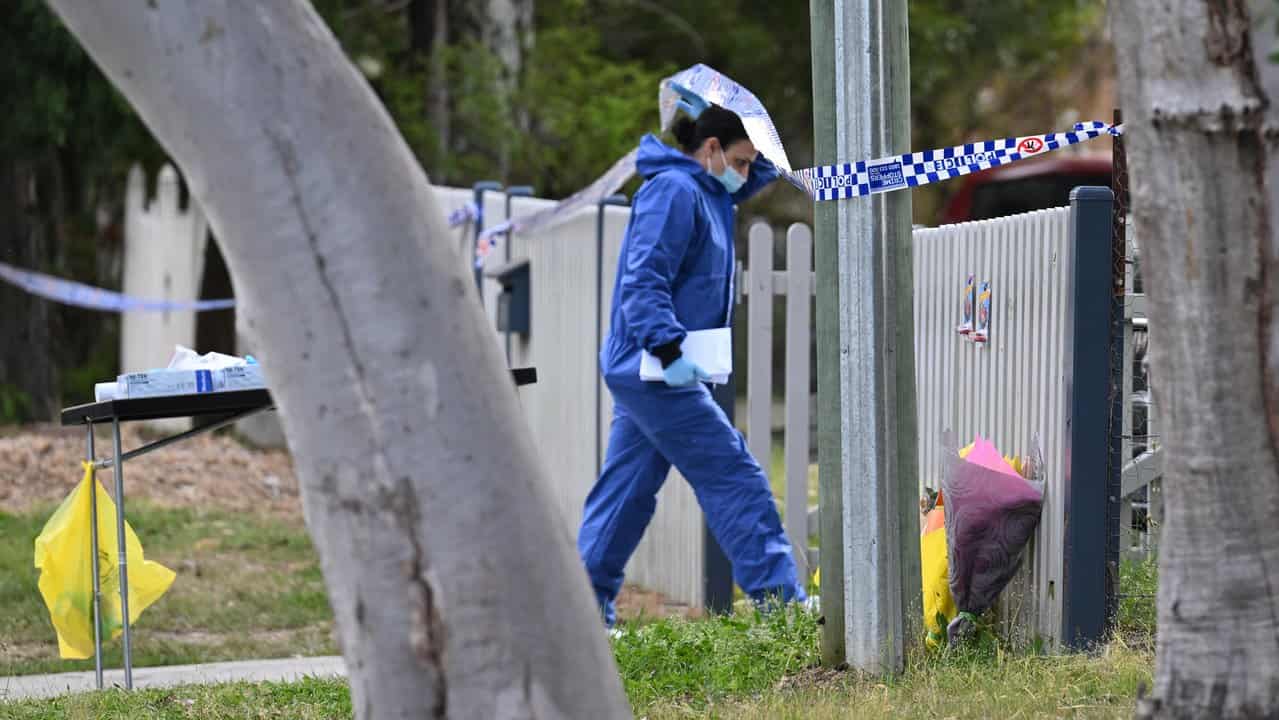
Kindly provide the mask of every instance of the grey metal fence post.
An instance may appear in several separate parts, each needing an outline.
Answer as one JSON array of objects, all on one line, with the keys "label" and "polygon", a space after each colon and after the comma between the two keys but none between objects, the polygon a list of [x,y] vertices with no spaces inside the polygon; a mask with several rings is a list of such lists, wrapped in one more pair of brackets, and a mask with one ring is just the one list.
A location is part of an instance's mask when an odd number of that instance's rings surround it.
[{"label": "grey metal fence post", "polygon": [[[732,565],[703,519],[703,556],[704,604],[707,610],[716,613],[728,613],[732,610],[733,590]],[[736,388],[735,372],[724,385],[715,386],[712,392],[713,396],[732,424],[735,420]]]},{"label": "grey metal fence post", "polygon": [[[615,194],[601,200],[597,207],[596,236],[596,282],[595,351],[599,352],[602,347],[603,337],[603,275],[604,239],[606,212],[607,206],[624,206],[628,204],[628,197],[623,194]],[[602,406],[603,379],[597,370],[595,382],[595,443],[596,479],[601,475],[604,450]]]},{"label": "grey metal fence post", "polygon": [[[509,221],[512,217],[512,201],[514,197],[532,197],[534,193],[534,188],[530,186],[513,186],[506,189],[505,194],[505,219]],[[512,258],[512,248],[514,241],[513,228],[507,235],[503,243],[504,247],[504,259],[508,264]],[[509,327],[505,332],[505,354],[508,367],[512,361],[512,333]]]},{"label": "grey metal fence post", "polygon": [[[90,497],[91,541],[91,570],[93,574],[93,610],[95,657],[95,681],[97,690],[103,690],[101,598],[99,546],[99,532],[97,494],[98,482],[95,475],[88,490]],[[95,448],[94,424],[87,421],[87,455],[89,463],[96,463]]]},{"label": "grey metal fence post", "polygon": [[[123,662],[125,689],[132,690],[133,684],[131,650],[131,626],[129,604],[128,568],[123,470],[124,454],[122,450],[120,422],[118,418],[113,418],[112,423],[113,437],[115,494],[117,535],[117,549],[122,628]],[[96,495],[96,485],[92,490]]]},{"label": "grey metal fence post", "polygon": [[[485,221],[484,206],[484,193],[491,191],[501,191],[503,187],[501,183],[494,181],[482,181],[473,184],[474,202],[476,207],[477,215],[474,224],[474,235],[472,247],[472,259],[478,246],[480,235],[484,228]],[[481,304],[483,302],[482,281],[482,270],[477,264],[473,264],[473,270],[476,286],[480,293]]]},{"label": "grey metal fence post", "polygon": [[1119,500],[1110,493],[1111,340],[1112,260],[1112,236],[1111,231],[1113,192],[1105,187],[1078,187],[1071,192],[1070,238],[1071,246],[1070,304],[1067,310],[1067,326],[1072,334],[1065,363],[1069,414],[1066,433],[1065,524],[1064,532],[1062,630],[1063,644],[1073,648],[1090,648],[1104,641],[1107,623],[1107,587],[1110,506]]}]

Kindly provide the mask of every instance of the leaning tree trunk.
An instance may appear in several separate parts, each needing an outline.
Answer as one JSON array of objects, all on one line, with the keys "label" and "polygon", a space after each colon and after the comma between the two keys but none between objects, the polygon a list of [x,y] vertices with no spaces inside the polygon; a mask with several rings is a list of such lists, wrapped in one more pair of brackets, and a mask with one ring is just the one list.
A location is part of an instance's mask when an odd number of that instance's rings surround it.
[{"label": "leaning tree trunk", "polygon": [[629,713],[584,573],[548,495],[546,478],[471,282],[454,256],[428,181],[390,119],[309,4],[300,0],[167,0],[151,3],[110,0],[51,0],[51,4],[181,167],[224,249],[247,330],[262,357],[300,475],[307,521],[319,551],[350,677],[354,705],[361,718],[606,718]]},{"label": "leaning tree trunk", "polygon": [[1275,157],[1267,98],[1258,71],[1270,41],[1254,52],[1247,0],[1112,0],[1109,5],[1119,64],[1121,102],[1126,119],[1132,205],[1151,305],[1153,374],[1160,378],[1157,402],[1164,420],[1166,524],[1162,531],[1157,654],[1154,696],[1139,707],[1139,715],[1164,718],[1255,718],[1279,716],[1279,314],[1279,266],[1266,177]]}]

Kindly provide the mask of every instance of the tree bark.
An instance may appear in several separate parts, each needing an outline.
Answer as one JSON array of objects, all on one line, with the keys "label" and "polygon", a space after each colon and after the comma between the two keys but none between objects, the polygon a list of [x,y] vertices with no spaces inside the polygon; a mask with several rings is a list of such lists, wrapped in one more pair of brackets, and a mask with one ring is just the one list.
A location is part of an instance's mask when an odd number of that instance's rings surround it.
[{"label": "tree bark", "polygon": [[222,245],[248,333],[260,352],[302,482],[305,514],[318,547],[347,665],[357,717],[608,718],[630,714],[584,573],[546,490],[546,477],[471,282],[455,258],[427,179],[385,111],[309,4],[300,0],[171,0],[120,4],[114,0],[49,0],[51,4],[179,164]]},{"label": "tree bark", "polygon": [[426,95],[423,110],[430,119],[435,132],[439,158],[448,157],[451,146],[451,111],[447,51],[449,43],[449,0],[413,0],[410,6],[410,44],[413,51],[426,59],[428,69]]},{"label": "tree bark", "polygon": [[1152,319],[1152,363],[1167,455],[1164,484],[1166,516],[1161,542],[1157,659],[1153,697],[1140,703],[1138,716],[1164,718],[1258,718],[1279,716],[1279,394],[1279,269],[1266,175],[1273,165],[1275,126],[1257,66],[1267,58],[1253,50],[1248,0],[1124,0],[1108,3],[1119,64],[1121,102],[1126,119],[1131,195]]},{"label": "tree bark", "polygon": [[[534,0],[487,0],[472,5],[472,12],[478,13],[479,36],[482,42],[499,62],[501,69],[494,92],[502,96],[504,105],[514,118],[513,126],[526,132],[529,126],[527,111],[516,103],[516,97],[533,34]],[[504,179],[510,172],[513,143],[503,143],[498,152],[496,175]]]}]

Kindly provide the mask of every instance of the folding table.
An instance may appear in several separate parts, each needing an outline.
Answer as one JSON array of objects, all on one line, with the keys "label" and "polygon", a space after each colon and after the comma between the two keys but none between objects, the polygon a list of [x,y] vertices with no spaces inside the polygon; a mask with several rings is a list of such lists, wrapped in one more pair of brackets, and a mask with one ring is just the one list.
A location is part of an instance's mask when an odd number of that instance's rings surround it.
[{"label": "folding table", "polygon": [[[111,400],[65,408],[61,414],[61,426],[87,426],[87,459],[98,469],[113,467],[115,484],[116,524],[122,619],[123,668],[126,689],[132,689],[131,631],[129,618],[123,463],[169,445],[225,427],[260,412],[274,409],[274,403],[268,390],[247,390],[144,398]],[[120,425],[125,422],[187,417],[209,419],[210,423],[148,444],[128,452],[122,452]],[[96,687],[103,688],[102,651],[97,506],[97,492],[91,492],[91,535]],[[108,423],[112,427],[113,455],[99,460],[95,454],[94,426]],[[516,386],[536,383],[537,376],[535,368],[518,368],[510,370]]]}]

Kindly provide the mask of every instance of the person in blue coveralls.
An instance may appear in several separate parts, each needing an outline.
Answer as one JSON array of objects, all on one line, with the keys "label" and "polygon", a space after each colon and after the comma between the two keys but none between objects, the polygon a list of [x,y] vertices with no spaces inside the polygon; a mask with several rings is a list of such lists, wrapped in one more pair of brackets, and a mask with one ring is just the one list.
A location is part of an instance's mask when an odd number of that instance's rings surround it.
[{"label": "person in blue coveralls", "polygon": [[[577,544],[608,627],[616,621],[614,602],[623,584],[624,569],[655,512],[657,496],[673,464],[691,485],[716,540],[730,558],[736,583],[759,605],[807,600],[765,473],[710,393],[707,373],[680,352],[687,332],[729,326],[733,302],[735,204],[746,201],[779,176],[774,164],[756,151],[736,113],[687,94],[680,106],[693,117],[680,117],[672,131],[680,147],[672,148],[651,134],[641,140],[636,169],[646,181],[636,195],[619,260],[608,335],[599,354],[603,375],[615,405],[603,470],[587,499]],[[640,380],[641,351],[647,351],[662,362],[664,383]]]}]

